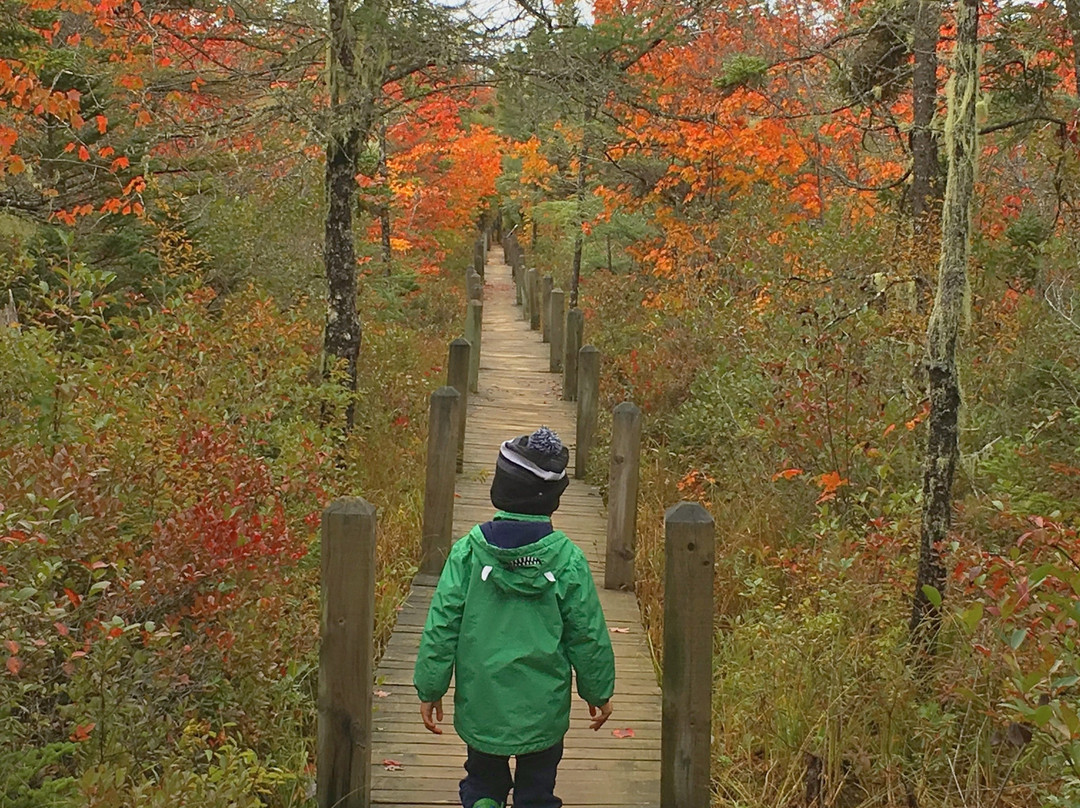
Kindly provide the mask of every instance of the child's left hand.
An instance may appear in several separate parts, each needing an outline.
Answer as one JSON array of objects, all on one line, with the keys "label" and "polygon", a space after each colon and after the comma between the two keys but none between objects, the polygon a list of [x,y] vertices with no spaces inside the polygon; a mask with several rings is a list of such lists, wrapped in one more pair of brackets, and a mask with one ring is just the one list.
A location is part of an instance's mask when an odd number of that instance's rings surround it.
[{"label": "child's left hand", "polygon": [[443,721],[443,713],[442,700],[440,699],[434,702],[421,702],[420,709],[422,719],[425,726],[429,731],[435,734],[443,734],[443,730],[437,726],[437,722]]}]

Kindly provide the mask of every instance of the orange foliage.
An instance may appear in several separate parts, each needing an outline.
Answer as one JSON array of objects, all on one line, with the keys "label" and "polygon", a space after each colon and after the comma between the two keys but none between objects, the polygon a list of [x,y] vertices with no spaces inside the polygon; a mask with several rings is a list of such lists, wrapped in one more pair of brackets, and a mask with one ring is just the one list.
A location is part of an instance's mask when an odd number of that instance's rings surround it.
[{"label": "orange foliage", "polygon": [[[431,95],[410,114],[388,128],[387,184],[392,197],[392,231],[399,240],[399,247],[406,245],[431,252],[437,261],[442,259],[439,235],[449,232],[463,232],[470,228],[482,209],[495,196],[495,181],[500,171],[504,141],[489,127],[463,122],[463,115],[475,101],[475,97],[460,98],[449,94]],[[360,177],[361,184],[371,188],[375,181]],[[373,238],[378,226],[376,222],[372,227]]]}]

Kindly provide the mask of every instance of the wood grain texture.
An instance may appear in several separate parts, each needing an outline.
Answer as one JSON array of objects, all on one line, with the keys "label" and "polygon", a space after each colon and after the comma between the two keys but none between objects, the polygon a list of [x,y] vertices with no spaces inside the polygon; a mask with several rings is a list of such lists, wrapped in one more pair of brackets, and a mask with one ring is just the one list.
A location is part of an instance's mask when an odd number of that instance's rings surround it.
[{"label": "wood grain texture", "polygon": [[662,804],[671,808],[709,805],[710,763],[714,553],[714,521],[701,504],[685,501],[669,508],[665,516],[665,598],[663,695]]},{"label": "wood grain texture", "polygon": [[634,586],[637,506],[640,458],[641,412],[632,402],[622,402],[613,409],[608,495],[609,501],[605,579],[605,589],[630,589]]},{"label": "wood grain texture", "polygon": [[365,686],[372,678],[375,579],[376,511],[374,506],[360,498],[343,498],[329,504],[322,516],[320,655],[317,740],[317,799],[319,808],[366,808],[366,796],[371,788],[372,695]]},{"label": "wood grain texture", "polygon": [[[495,511],[488,496],[500,442],[547,424],[569,445],[572,464],[576,455],[575,403],[561,400],[561,379],[550,372],[550,350],[514,307],[515,286],[499,249],[493,246],[487,264],[483,332],[484,352],[476,392],[469,395],[462,473],[456,476],[453,536],[463,536],[475,523],[489,520]],[[613,716],[599,732],[590,731],[587,704],[575,697],[556,792],[567,808],[656,808],[660,803],[660,742],[661,694],[635,596],[629,592],[602,589],[599,593],[616,655],[616,684]],[[372,804],[385,808],[418,808],[459,805],[456,785],[464,773],[465,746],[453,731],[453,687],[444,699],[444,735],[432,735],[423,728],[411,674],[433,589],[416,582],[400,612],[396,629],[376,672],[372,748]],[[584,550],[599,586],[603,587],[607,520],[600,493],[576,479],[563,495],[552,522]],[[633,737],[614,737],[612,730],[634,729]],[[403,768],[391,772],[382,761],[397,761]]]}]

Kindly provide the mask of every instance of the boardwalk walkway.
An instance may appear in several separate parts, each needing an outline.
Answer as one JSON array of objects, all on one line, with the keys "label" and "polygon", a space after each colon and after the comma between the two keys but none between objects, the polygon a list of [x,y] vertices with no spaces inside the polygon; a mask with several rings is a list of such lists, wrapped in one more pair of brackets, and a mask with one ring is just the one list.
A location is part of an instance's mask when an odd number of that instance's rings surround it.
[{"label": "boardwalk walkway", "polygon": [[[568,808],[642,808],[659,806],[661,701],[634,594],[602,590],[606,520],[599,491],[579,481],[572,481],[553,520],[556,527],[565,531],[581,546],[592,565],[615,649],[617,676],[613,716],[599,732],[589,731],[587,706],[575,695],[556,792]],[[494,510],[487,495],[500,441],[548,424],[569,445],[574,441],[574,404],[560,400],[561,377],[548,372],[548,346],[520,319],[509,269],[496,246],[487,265],[479,392],[469,396],[463,473],[457,476],[454,536],[464,535],[475,523],[489,520]],[[429,734],[420,722],[418,704],[411,682],[418,642],[432,593],[431,586],[415,585],[377,672],[377,692],[389,694],[375,698],[373,750],[373,804],[399,808],[458,804],[457,791],[466,749],[452,729],[452,691],[445,699],[444,736]],[[632,728],[633,737],[615,737],[612,730]],[[397,761],[403,768],[389,771],[383,760]],[[569,470],[574,467],[572,446]]]}]

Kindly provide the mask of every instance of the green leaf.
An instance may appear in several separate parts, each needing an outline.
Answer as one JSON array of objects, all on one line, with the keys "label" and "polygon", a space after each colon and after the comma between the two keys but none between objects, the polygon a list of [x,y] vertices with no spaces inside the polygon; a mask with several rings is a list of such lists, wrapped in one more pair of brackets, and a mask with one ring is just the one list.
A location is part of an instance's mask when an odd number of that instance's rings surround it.
[{"label": "green leaf", "polygon": [[92,594],[102,591],[106,589],[111,585],[111,581],[106,580],[102,580],[95,583],[89,588],[89,593]]},{"label": "green leaf", "polygon": [[1080,682],[1080,675],[1067,675],[1053,680],[1050,687],[1054,690],[1071,687],[1079,682]]},{"label": "green leaf", "polygon": [[975,602],[967,609],[962,613],[961,618],[968,631],[972,633],[982,617],[984,612],[984,606],[982,602]]},{"label": "green leaf", "polygon": [[922,585],[922,592],[930,603],[936,608],[940,608],[942,604],[942,595],[938,589],[929,585]]},{"label": "green leaf", "polygon": [[1027,628],[1018,628],[1012,632],[1008,640],[1008,644],[1013,650],[1017,650],[1024,640],[1027,634]]},{"label": "green leaf", "polygon": [[1029,583],[1032,588],[1037,586],[1050,575],[1054,573],[1056,568],[1053,564],[1044,564],[1036,569],[1029,577]]},{"label": "green leaf", "polygon": [[1038,727],[1042,727],[1046,725],[1052,717],[1053,713],[1051,705],[1047,704],[1038,707],[1032,714],[1032,719]]}]

